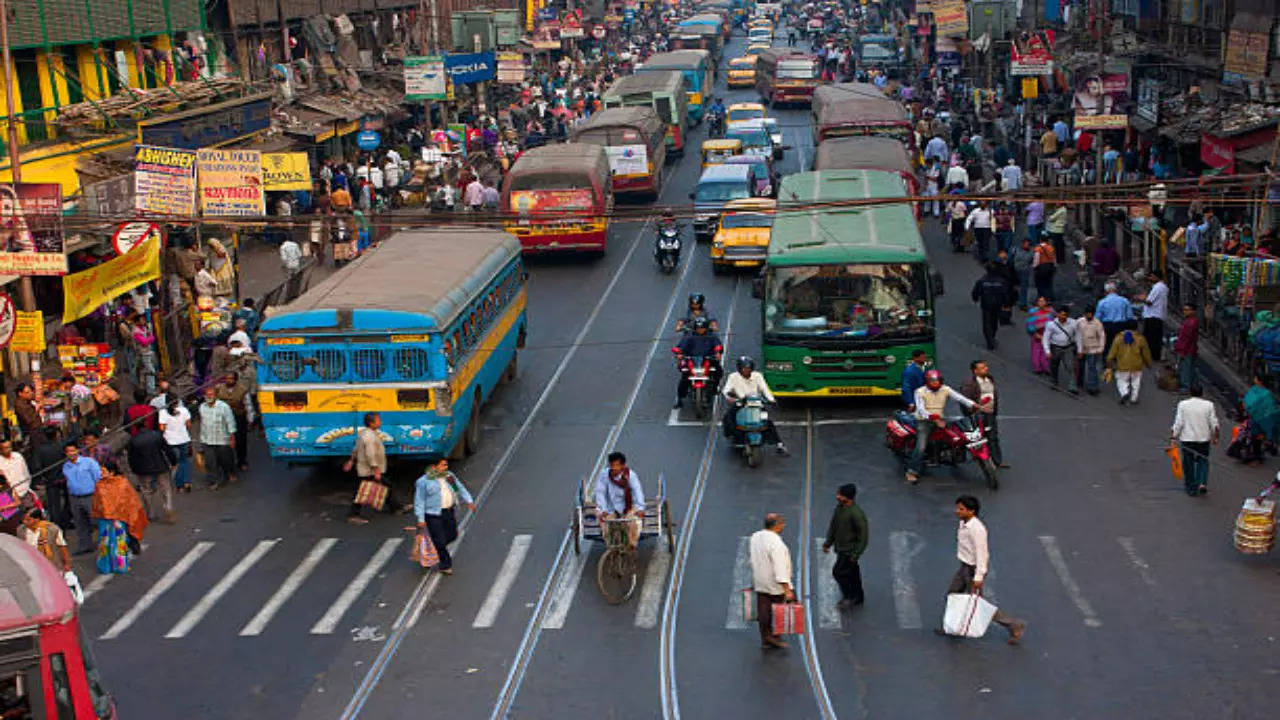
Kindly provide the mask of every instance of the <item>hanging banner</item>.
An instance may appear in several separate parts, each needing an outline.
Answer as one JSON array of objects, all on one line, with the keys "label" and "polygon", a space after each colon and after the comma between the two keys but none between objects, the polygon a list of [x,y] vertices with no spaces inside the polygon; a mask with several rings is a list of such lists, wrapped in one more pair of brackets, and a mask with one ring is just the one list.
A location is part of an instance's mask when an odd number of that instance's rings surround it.
[{"label": "hanging banner", "polygon": [[497,79],[499,83],[510,84],[519,84],[524,82],[526,74],[522,53],[502,53],[497,56]]},{"label": "hanging banner", "polygon": [[41,311],[26,312],[17,310],[15,325],[9,345],[10,350],[17,352],[43,353],[47,348],[43,315]]},{"label": "hanging banner", "polygon": [[103,304],[145,283],[160,278],[160,237],[152,235],[128,253],[87,270],[63,276],[64,310],[62,321],[66,324],[89,314]]},{"label": "hanging banner", "polygon": [[1253,79],[1261,78],[1266,74],[1269,48],[1269,34],[1265,32],[1250,32],[1240,29],[1231,29],[1228,38],[1224,69],[1229,72]]},{"label": "hanging banner", "polygon": [[135,208],[144,213],[179,216],[193,216],[195,212],[196,178],[196,155],[194,151],[142,145],[137,148],[134,177],[135,195]]},{"label": "hanging banner", "polygon": [[444,59],[440,56],[409,56],[404,59],[405,98],[412,101],[433,100],[444,100],[447,93],[445,76]]},{"label": "hanging banner", "polygon": [[63,243],[61,186],[56,183],[20,183],[16,185],[0,183],[0,274],[13,275],[42,275],[47,276],[66,275],[67,264]]},{"label": "hanging banner", "polygon": [[254,150],[224,149],[199,149],[197,153],[197,162],[201,213],[207,217],[240,216],[256,217],[265,215],[265,199],[263,189],[262,152]]},{"label": "hanging banner", "polygon": [[297,190],[308,191],[312,189],[312,181],[307,152],[297,153],[266,153],[262,155],[263,185],[265,191],[288,191]]},{"label": "hanging banner", "polygon": [[8,345],[15,334],[17,325],[17,317],[15,305],[10,297],[6,294],[0,292],[0,348]]},{"label": "hanging banner", "polygon": [[455,84],[475,83],[490,80],[495,77],[496,59],[494,52],[480,52],[478,53],[446,54],[444,62],[446,72],[451,82]]},{"label": "hanging banner", "polygon": [[967,35],[969,31],[969,25],[966,4],[963,0],[936,0],[933,4],[933,13],[938,36],[960,36]]}]

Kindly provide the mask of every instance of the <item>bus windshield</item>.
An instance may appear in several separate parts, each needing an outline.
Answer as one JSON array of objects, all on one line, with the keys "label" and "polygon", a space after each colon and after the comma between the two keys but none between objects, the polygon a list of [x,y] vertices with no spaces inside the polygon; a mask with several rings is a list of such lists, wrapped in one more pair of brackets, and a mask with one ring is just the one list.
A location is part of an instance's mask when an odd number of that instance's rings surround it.
[{"label": "bus windshield", "polygon": [[781,79],[815,79],[817,76],[817,71],[816,64],[811,60],[789,60],[778,63],[776,76]]},{"label": "bus windshield", "polygon": [[535,173],[525,174],[516,172],[510,179],[510,190],[515,191],[525,190],[530,191],[578,189],[593,190],[594,186],[590,177],[583,175],[576,175],[564,173],[549,174],[545,173]]},{"label": "bus windshield", "polygon": [[823,130],[823,139],[830,138],[861,136],[888,137],[907,143],[911,140],[912,129],[906,125],[848,125],[828,128]]},{"label": "bus windshield", "polygon": [[917,336],[933,327],[933,320],[925,265],[918,263],[888,263],[878,264],[818,265],[771,268],[766,277],[764,330],[766,334],[812,337],[877,338]]},{"label": "bus windshield", "polygon": [[751,196],[750,189],[747,182],[715,182],[713,183],[700,183],[696,191],[695,202],[708,203],[723,203],[731,200],[747,198]]},{"label": "bus windshield", "polygon": [[771,228],[773,224],[773,216],[769,215],[754,213],[742,213],[735,212],[724,214],[721,219],[721,223],[722,227],[727,229],[740,228]]}]

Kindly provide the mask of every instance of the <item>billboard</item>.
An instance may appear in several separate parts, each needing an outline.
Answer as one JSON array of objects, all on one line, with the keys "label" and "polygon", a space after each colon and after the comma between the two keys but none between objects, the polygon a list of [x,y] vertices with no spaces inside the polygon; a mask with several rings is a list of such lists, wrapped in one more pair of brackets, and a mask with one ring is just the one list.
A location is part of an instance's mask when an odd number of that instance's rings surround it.
[{"label": "billboard", "polygon": [[195,215],[196,175],[196,152],[188,150],[141,145],[137,149],[134,177],[135,195],[135,207],[138,211],[162,215],[191,216]]},{"label": "billboard", "polygon": [[0,274],[15,275],[64,275],[68,271],[63,242],[61,185],[56,183],[20,183],[18,184],[0,184]]},{"label": "billboard", "polygon": [[254,150],[230,149],[199,149],[197,153],[197,159],[201,213],[206,216],[245,216],[252,217],[265,215],[265,200],[262,159],[262,152]]}]

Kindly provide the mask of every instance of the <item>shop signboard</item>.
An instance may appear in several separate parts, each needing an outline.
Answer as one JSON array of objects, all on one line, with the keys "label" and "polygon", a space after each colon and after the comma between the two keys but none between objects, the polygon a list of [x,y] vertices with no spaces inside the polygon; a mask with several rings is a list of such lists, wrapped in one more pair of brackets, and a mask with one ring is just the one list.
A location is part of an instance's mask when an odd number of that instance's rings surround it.
[{"label": "shop signboard", "polygon": [[256,217],[265,215],[265,195],[263,189],[263,174],[261,152],[254,150],[205,148],[197,151],[197,162],[201,213],[208,217]]},{"label": "shop signboard", "polygon": [[1121,114],[1106,114],[1102,115],[1092,114],[1082,114],[1077,112],[1074,118],[1074,127],[1078,130],[1109,130],[1124,129],[1128,127],[1128,116]]},{"label": "shop signboard", "polygon": [[61,185],[54,183],[21,183],[17,184],[0,184],[0,274],[13,275],[63,275],[68,271],[63,242]]},{"label": "shop signboard", "polygon": [[125,174],[116,177],[83,185],[83,190],[89,213],[94,216],[105,218],[115,218],[132,215],[135,208],[134,187],[134,177],[130,174]]},{"label": "shop signboard", "polygon": [[160,237],[152,236],[141,243],[128,253],[86,270],[63,277],[64,308],[63,323],[69,323],[92,312],[106,302],[147,282],[158,279],[160,275]]},{"label": "shop signboard", "polygon": [[[1130,90],[1129,75],[1125,73],[1106,74],[1085,76],[1077,83],[1073,102],[1076,117],[1087,116],[1117,116],[1115,110],[1123,105],[1128,98]],[[1089,127],[1113,127],[1102,121],[1097,121]],[[1128,126],[1126,121],[1118,127]]]},{"label": "shop signboard", "polygon": [[1039,80],[1034,77],[1023,77],[1021,81],[1021,95],[1023,99],[1030,100],[1038,98]]},{"label": "shop signboard", "polygon": [[[16,311],[15,324],[9,344],[9,349],[16,352],[42,353],[47,349],[43,313],[39,310],[30,312]],[[0,320],[2,326],[4,320]]]},{"label": "shop signboard", "polygon": [[153,236],[160,237],[162,246],[164,242],[164,233],[159,224],[143,221],[129,221],[120,224],[113,235],[112,246],[118,255],[124,255],[145,240]]},{"label": "shop signboard", "polygon": [[1220,170],[1225,174],[1230,174],[1234,172],[1234,147],[1230,141],[1207,134],[1201,134],[1200,159],[1206,166]]},{"label": "shop signboard", "polygon": [[381,144],[381,135],[376,131],[367,129],[360,132],[357,136],[356,142],[358,147],[362,150],[369,152],[376,150]]},{"label": "shop signboard", "polygon": [[405,98],[412,101],[435,100],[444,100],[447,94],[444,60],[442,56],[409,56],[404,59]]},{"label": "shop signboard", "polygon": [[497,57],[497,81],[506,84],[519,84],[525,81],[526,72],[523,60],[523,55],[519,53],[500,53]]},{"label": "shop signboard", "polygon": [[171,216],[193,216],[195,212],[196,180],[196,153],[190,150],[142,145],[137,148],[134,177],[135,197],[135,209],[143,213]]},{"label": "shop signboard", "polygon": [[1268,60],[1269,38],[1267,32],[1251,32],[1241,29],[1231,29],[1229,33],[1224,67],[1226,71],[1251,79],[1262,78],[1266,73]]},{"label": "shop signboard", "polygon": [[931,5],[938,36],[966,36],[969,30],[969,25],[966,4],[963,0],[937,0]]},{"label": "shop signboard", "polygon": [[494,79],[496,72],[496,57],[494,52],[481,52],[477,53],[450,53],[445,55],[445,69],[450,81],[456,85],[461,84],[481,82]]},{"label": "shop signboard", "polygon": [[1053,74],[1053,60],[1046,58],[1033,58],[1025,57],[1020,59],[1012,60],[1010,67],[1010,75],[1017,77],[1040,76]]},{"label": "shop signboard", "polygon": [[263,153],[263,170],[264,190],[269,191],[293,191],[298,190],[307,191],[312,189],[312,181],[307,153]]},{"label": "shop signboard", "polygon": [[271,93],[264,93],[138,122],[138,144],[193,150],[223,144],[269,129],[271,124]]}]

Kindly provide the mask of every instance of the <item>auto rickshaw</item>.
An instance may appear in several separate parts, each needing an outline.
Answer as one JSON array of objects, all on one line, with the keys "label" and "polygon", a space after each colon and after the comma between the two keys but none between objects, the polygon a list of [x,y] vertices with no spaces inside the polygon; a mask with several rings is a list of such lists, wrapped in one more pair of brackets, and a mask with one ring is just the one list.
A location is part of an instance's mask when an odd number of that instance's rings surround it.
[{"label": "auto rickshaw", "polygon": [[740,154],[742,150],[742,141],[738,139],[710,139],[702,142],[701,147],[702,168],[704,169],[712,165],[720,164],[730,157]]}]

